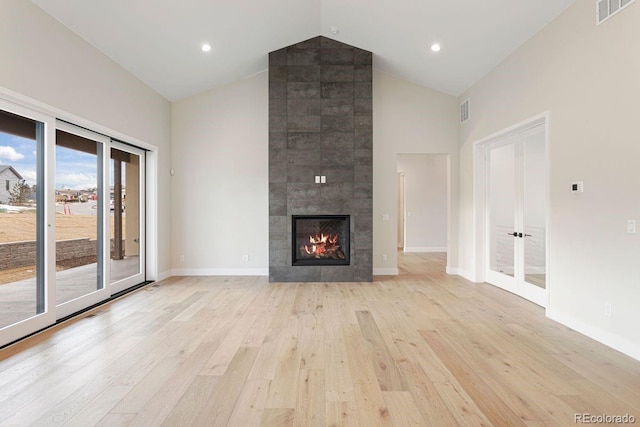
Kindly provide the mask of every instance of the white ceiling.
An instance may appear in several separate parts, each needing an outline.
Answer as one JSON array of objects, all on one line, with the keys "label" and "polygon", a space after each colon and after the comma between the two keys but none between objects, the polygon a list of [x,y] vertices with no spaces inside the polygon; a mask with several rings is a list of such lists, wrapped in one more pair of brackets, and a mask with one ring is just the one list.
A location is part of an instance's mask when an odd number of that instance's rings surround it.
[{"label": "white ceiling", "polygon": [[[269,52],[318,35],[323,35],[373,52],[376,69],[455,96],[460,94],[487,73],[524,42],[546,25],[575,0],[229,0],[31,0],[36,4],[172,102],[267,69]],[[441,53],[434,54],[428,48],[435,41],[442,45]],[[214,49],[206,54],[199,49],[203,42],[210,42]],[[340,30],[337,35],[330,34],[331,26]]]}]

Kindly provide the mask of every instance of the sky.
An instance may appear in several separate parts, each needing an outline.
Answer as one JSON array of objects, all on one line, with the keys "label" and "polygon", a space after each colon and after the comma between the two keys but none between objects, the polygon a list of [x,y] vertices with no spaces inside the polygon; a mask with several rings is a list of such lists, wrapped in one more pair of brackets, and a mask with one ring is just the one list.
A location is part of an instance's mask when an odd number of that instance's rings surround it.
[{"label": "sky", "polygon": [[[56,147],[56,189],[84,190],[97,187],[97,156],[62,147]],[[0,132],[0,164],[12,166],[25,180],[27,184],[32,185],[36,184],[36,141]]]}]

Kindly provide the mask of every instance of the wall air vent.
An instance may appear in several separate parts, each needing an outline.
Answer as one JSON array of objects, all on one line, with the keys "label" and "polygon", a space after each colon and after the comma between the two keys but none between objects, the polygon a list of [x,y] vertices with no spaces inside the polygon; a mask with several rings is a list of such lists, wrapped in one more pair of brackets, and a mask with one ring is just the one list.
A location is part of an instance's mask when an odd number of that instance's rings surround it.
[{"label": "wall air vent", "polygon": [[469,98],[465,99],[460,105],[460,124],[461,124],[469,120],[470,116],[469,103]]},{"label": "wall air vent", "polygon": [[597,26],[613,16],[618,13],[631,4],[636,0],[596,0],[596,20]]}]

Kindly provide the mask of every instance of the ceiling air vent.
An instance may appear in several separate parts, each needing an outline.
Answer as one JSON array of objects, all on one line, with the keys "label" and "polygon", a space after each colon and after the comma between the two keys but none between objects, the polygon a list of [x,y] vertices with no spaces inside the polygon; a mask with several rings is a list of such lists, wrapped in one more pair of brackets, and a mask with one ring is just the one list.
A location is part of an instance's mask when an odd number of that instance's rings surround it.
[{"label": "ceiling air vent", "polygon": [[460,122],[461,124],[469,120],[470,116],[469,103],[469,98],[465,99],[460,105]]},{"label": "ceiling air vent", "polygon": [[598,25],[602,23],[611,17],[618,13],[631,4],[636,0],[596,0],[596,22]]}]

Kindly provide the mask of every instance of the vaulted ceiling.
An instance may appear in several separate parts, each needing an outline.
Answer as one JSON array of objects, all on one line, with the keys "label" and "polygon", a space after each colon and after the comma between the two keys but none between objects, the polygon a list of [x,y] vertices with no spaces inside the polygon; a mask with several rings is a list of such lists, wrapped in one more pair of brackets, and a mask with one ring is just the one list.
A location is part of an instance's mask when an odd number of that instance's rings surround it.
[{"label": "vaulted ceiling", "polygon": [[[31,0],[44,10],[169,100],[177,100],[266,70],[269,52],[318,35],[329,37],[374,52],[374,69],[456,96],[460,94],[492,69],[518,47],[552,20],[575,0],[299,0],[82,0]],[[429,50],[433,42],[442,45],[439,54]],[[201,49],[202,43],[210,43],[213,49],[205,54]]]}]

